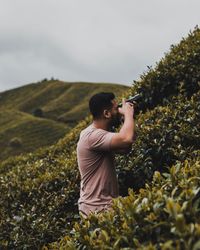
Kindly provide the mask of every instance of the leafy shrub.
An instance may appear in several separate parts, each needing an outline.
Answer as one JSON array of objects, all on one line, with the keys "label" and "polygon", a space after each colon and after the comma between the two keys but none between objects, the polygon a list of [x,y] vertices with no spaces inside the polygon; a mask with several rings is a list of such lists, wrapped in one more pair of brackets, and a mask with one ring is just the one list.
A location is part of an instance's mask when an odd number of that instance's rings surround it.
[{"label": "leafy shrub", "polygon": [[44,117],[43,110],[41,108],[37,108],[33,110],[33,115],[37,117]]},{"label": "leafy shrub", "polygon": [[140,93],[143,97],[138,104],[138,111],[142,110],[143,112],[147,109],[151,109],[158,105],[164,105],[168,104],[171,100],[171,98],[181,93],[188,97],[193,96],[191,95],[199,90],[200,84],[200,30],[198,26],[196,26],[193,31],[189,33],[187,38],[183,38],[179,44],[175,45],[171,45],[170,51],[156,64],[155,68],[149,67],[147,72],[142,75],[141,76],[139,81],[134,81],[134,85],[130,90],[130,94]]},{"label": "leafy shrub", "polygon": [[66,236],[51,244],[42,249],[120,249],[124,248],[129,249],[194,249],[199,244],[200,230],[199,210],[200,206],[200,151],[193,151],[193,159],[186,160],[182,163],[178,162],[169,169],[169,173],[162,173],[155,171],[152,182],[146,183],[145,188],[141,188],[137,194],[133,189],[129,189],[129,196],[114,198],[113,201],[112,210],[99,213],[100,214],[91,213],[86,220],[81,216],[81,220],[75,223],[73,228]]},{"label": "leafy shrub", "polygon": [[42,82],[47,82],[48,80],[49,79],[45,78],[40,81]]},{"label": "leafy shrub", "polygon": [[200,115],[200,105],[199,101],[200,91],[188,99],[183,95],[172,98],[171,103],[163,107],[158,106],[156,108],[138,116],[137,125],[137,139],[132,147],[132,151],[126,156],[118,156],[116,160],[118,177],[119,177],[120,189],[120,195],[127,195],[128,186],[129,187],[137,189],[145,185],[146,179],[151,179],[154,171],[158,170],[162,172],[168,170],[166,169],[178,160],[183,161],[189,157],[190,158],[193,151],[194,150],[200,149],[200,125],[199,121]]},{"label": "leafy shrub", "polygon": [[22,142],[20,138],[16,137],[12,138],[9,142],[9,146],[14,147],[12,148],[17,148],[22,146]]},{"label": "leafy shrub", "polygon": [[20,247],[29,248],[36,248],[47,242],[53,241],[65,233],[67,227],[69,227],[72,221],[76,221],[78,211],[75,203],[78,199],[80,178],[77,165],[77,161],[75,151],[75,144],[71,142],[77,137],[76,129],[86,123],[87,120],[81,123],[74,129],[74,133],[71,132],[55,146],[48,147],[45,152],[38,150],[36,154],[29,154],[25,157],[16,157],[15,160],[5,161],[1,168],[0,190],[3,194],[0,198],[2,216],[1,217],[1,223],[0,246],[11,248],[16,248]]}]

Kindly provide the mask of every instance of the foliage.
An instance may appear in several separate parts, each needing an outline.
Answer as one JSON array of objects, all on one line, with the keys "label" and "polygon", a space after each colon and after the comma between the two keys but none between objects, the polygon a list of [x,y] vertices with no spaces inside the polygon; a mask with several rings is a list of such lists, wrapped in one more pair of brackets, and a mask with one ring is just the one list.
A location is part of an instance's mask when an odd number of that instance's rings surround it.
[{"label": "foliage", "polygon": [[35,108],[33,111],[33,115],[37,117],[43,117],[44,116],[43,111],[41,108]]},{"label": "foliage", "polygon": [[199,90],[200,84],[200,30],[198,26],[196,26],[193,31],[189,31],[188,37],[182,39],[179,44],[175,45],[171,45],[170,50],[161,60],[157,63],[155,68],[149,67],[146,73],[145,71],[141,76],[139,81],[134,81],[134,85],[130,90],[130,94],[140,93],[143,97],[138,104],[138,111],[143,111],[143,112],[147,109],[151,109],[158,105],[166,105],[171,102],[171,98],[181,93],[187,97],[191,96]]},{"label": "foliage", "polygon": [[17,137],[12,138],[9,142],[9,146],[16,148],[21,147],[22,143],[21,139]]},{"label": "foliage", "polygon": [[130,153],[126,156],[121,156],[117,157],[116,162],[120,186],[120,195],[127,195],[128,186],[135,189],[137,189],[145,185],[146,180],[151,178],[155,170],[163,171],[167,171],[167,167],[172,165],[178,160],[183,161],[189,157],[190,158],[193,151],[194,150],[200,149],[199,140],[200,142],[200,104],[199,100],[200,94],[200,90],[190,98],[185,98],[185,96],[181,94],[178,96],[173,98],[169,104],[165,106],[159,106],[143,114],[141,112],[136,122],[137,125],[136,130],[137,139],[133,145]]},{"label": "foliage", "polygon": [[169,173],[161,173],[155,170],[152,182],[146,183],[145,188],[141,188],[138,193],[129,188],[129,195],[125,198],[120,197],[113,199],[112,210],[99,213],[91,213],[86,220],[81,216],[81,220],[75,223],[73,229],[64,237],[57,241],[43,248],[44,249],[138,249],[198,249],[200,233],[200,177],[200,151],[193,151],[193,159],[186,160],[182,163],[178,162],[169,169]]},{"label": "foliage", "polygon": [[[51,242],[63,234],[72,221],[76,221],[78,211],[75,203],[78,199],[80,178],[76,162],[77,162],[74,141],[77,136],[76,130],[80,130],[88,121],[86,120],[82,122],[71,132],[55,146],[47,147],[45,151],[40,149],[35,154],[27,154],[25,157],[21,156],[6,161],[1,165],[0,172],[0,190],[3,195],[0,198],[1,224],[0,245],[12,248],[24,247],[25,248],[36,248],[46,241]],[[67,144],[65,142],[73,142]]]}]

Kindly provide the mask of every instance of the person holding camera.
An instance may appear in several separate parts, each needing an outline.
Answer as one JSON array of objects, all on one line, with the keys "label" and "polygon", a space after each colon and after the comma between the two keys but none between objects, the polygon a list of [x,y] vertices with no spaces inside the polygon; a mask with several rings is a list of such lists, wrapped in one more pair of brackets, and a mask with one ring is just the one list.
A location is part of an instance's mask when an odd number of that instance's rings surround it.
[{"label": "person holding camera", "polygon": [[[93,122],[87,127],[81,131],[77,145],[77,155],[78,167],[81,175],[80,192],[80,197],[78,200],[78,204],[79,214],[85,218],[92,212],[99,212],[111,209],[112,199],[119,196],[119,189],[114,160],[115,153],[124,154],[130,152],[133,143],[135,139],[134,108],[134,103],[126,102],[124,98],[122,100],[122,107],[119,107],[114,94],[111,92],[101,92],[92,96],[89,101],[89,108],[93,118]],[[118,127],[122,121],[123,117],[124,122],[119,132],[112,132],[112,127]]]}]

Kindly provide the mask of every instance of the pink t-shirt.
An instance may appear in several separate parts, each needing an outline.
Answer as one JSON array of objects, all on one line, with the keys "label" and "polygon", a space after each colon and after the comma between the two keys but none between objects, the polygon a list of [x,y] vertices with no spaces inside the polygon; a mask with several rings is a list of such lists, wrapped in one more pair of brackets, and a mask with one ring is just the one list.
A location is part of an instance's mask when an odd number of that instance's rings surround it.
[{"label": "pink t-shirt", "polygon": [[81,131],[79,139],[77,146],[77,155],[78,165],[81,176],[80,193],[80,197],[78,200],[78,207],[81,212],[87,215],[91,212],[98,211],[98,212],[110,207],[112,202],[112,198],[115,198],[119,196],[118,182],[114,162],[114,153],[110,149],[110,144],[112,136],[116,133],[110,132],[99,128],[97,129],[91,123],[88,127]]}]

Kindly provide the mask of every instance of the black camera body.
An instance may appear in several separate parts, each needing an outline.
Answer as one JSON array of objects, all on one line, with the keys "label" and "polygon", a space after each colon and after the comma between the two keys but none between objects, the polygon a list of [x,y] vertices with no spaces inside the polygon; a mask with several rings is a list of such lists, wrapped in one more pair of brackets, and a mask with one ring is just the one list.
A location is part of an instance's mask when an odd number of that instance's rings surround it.
[{"label": "black camera body", "polygon": [[[124,122],[124,116],[119,113],[117,114],[119,114],[118,119],[112,127],[111,130],[113,133],[115,130],[115,128],[117,128],[122,124],[120,123]],[[125,102],[137,103],[135,102],[142,97],[140,94],[135,94],[137,95],[132,96],[125,100]],[[118,109],[120,107],[122,107],[122,103],[119,103],[118,105]]]},{"label": "black camera body", "polygon": [[[137,95],[132,96],[128,99],[125,100],[125,102],[129,102],[133,103],[137,101],[137,100],[141,98],[141,95],[139,94],[135,94]],[[118,107],[122,107],[122,103],[120,103],[119,102]]]}]

